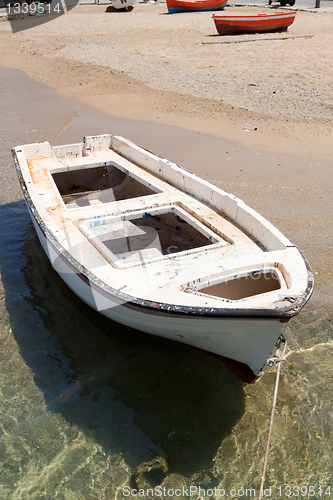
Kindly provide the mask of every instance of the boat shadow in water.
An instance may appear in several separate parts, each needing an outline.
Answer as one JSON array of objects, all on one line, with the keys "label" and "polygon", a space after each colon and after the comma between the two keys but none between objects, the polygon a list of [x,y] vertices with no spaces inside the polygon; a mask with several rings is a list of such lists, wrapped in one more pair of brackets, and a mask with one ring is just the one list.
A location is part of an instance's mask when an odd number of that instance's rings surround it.
[{"label": "boat shadow in water", "polygon": [[[10,277],[4,269],[4,284],[11,279],[20,290],[21,301],[8,305],[12,330],[23,358],[33,371],[35,382],[42,391],[49,411],[60,413],[70,425],[79,427],[86,435],[101,445],[106,454],[120,454],[134,473],[156,458],[159,464],[149,484],[160,484],[166,475],[173,473],[187,476],[195,473],[204,474],[211,469],[214,457],[223,440],[243,415],[245,410],[244,385],[215,357],[190,347],[127,328],[108,319],[92,310],[73,294],[53,270],[38,240],[33,227],[23,212],[24,228],[19,222],[7,238],[17,240],[17,253],[21,244],[26,263]],[[16,203],[6,209],[15,217]],[[1,262],[5,268],[6,263],[2,255]],[[24,212],[24,204],[20,202],[20,208]]]}]

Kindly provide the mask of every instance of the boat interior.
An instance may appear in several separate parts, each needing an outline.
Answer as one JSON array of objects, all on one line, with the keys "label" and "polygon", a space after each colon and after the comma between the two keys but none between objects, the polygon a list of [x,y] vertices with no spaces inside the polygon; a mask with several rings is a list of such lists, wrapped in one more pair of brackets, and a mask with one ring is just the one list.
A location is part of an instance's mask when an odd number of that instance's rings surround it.
[{"label": "boat interior", "polygon": [[266,268],[259,270],[253,271],[230,277],[221,281],[221,279],[209,281],[209,283],[199,283],[186,287],[186,291],[194,292],[198,295],[204,294],[232,301],[236,301],[245,299],[249,297],[255,296],[282,289],[283,277],[277,269],[271,268]]},{"label": "boat interior", "polygon": [[141,181],[126,173],[114,162],[110,162],[100,166],[97,164],[89,168],[76,168],[60,172],[54,172],[52,175],[66,208],[75,208],[92,205],[98,203],[107,203],[145,196],[160,192],[158,188],[153,188],[146,185]]},{"label": "boat interior", "polygon": [[[50,228],[66,248],[72,240],[71,251],[76,259],[82,262],[80,246],[87,240],[112,268],[130,271],[134,268],[139,280],[140,269],[150,265],[156,276],[156,284],[161,287],[172,278],[182,292],[228,301],[241,301],[280,290],[287,292],[291,285],[290,273],[281,258],[275,260],[270,254],[275,251],[281,256],[290,243],[280,232],[239,200],[175,165],[133,145],[124,139],[101,135],[102,139],[97,146],[93,138],[85,138],[85,144],[70,145],[70,152],[61,147],[52,148],[51,154],[39,153],[39,157],[27,159],[27,178],[33,180],[40,194],[44,192],[44,206],[50,218]],[[47,173],[48,184],[40,173],[41,169]]]}]

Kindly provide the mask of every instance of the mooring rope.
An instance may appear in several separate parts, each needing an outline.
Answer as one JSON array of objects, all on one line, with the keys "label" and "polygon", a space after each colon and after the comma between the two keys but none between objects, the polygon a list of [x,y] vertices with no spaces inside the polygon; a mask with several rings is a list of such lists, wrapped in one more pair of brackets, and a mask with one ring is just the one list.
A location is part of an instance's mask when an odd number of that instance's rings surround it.
[{"label": "mooring rope", "polygon": [[[270,441],[273,423],[275,409],[277,397],[281,366],[281,362],[285,360],[285,355],[287,344],[287,342],[282,335],[280,339],[275,356],[269,360],[268,359],[268,364],[272,365],[278,363],[274,394],[272,407],[270,421],[269,429],[263,467],[259,492],[258,500],[261,500],[262,496],[265,479],[266,470],[270,445]],[[279,350],[283,342],[284,344],[283,352],[281,358],[279,355]]]}]

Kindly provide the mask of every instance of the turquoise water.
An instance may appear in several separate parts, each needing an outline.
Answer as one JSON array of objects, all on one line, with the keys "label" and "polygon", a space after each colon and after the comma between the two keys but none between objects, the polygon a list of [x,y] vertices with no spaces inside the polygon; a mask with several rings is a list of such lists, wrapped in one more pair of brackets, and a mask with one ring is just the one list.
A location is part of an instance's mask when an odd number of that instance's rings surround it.
[{"label": "turquoise water", "polygon": [[[240,382],[216,359],[208,354],[123,327],[104,318],[87,307],[65,286],[50,266],[39,244],[20,193],[9,150],[11,146],[45,137],[65,142],[55,131],[64,126],[65,117],[76,110],[64,105],[53,118],[55,125],[49,123],[47,114],[29,117],[36,123],[34,128],[8,111],[7,129],[3,131],[0,154],[1,194],[0,216],[3,223],[0,244],[0,329],[1,333],[0,380],[0,499],[22,499],[75,500],[135,498],[127,492],[150,488],[155,498],[203,498],[219,498],[218,491],[223,489],[226,497],[241,498],[248,496],[257,497],[265,450],[275,380],[276,368],[268,371],[256,384],[248,386]],[[288,341],[287,362],[283,364],[265,482],[266,496],[273,498],[304,498],[329,499],[333,494],[333,446],[332,423],[333,369],[333,311],[330,305],[320,306],[318,299],[290,322],[286,332]],[[6,73],[9,82],[14,73]]]}]

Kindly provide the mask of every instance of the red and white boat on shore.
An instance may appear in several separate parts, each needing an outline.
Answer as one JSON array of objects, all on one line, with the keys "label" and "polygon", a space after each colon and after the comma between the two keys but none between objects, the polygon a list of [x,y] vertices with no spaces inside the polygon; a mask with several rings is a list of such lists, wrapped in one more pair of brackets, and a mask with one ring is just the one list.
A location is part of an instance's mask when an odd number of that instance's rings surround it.
[{"label": "red and white boat on shore", "polygon": [[243,34],[267,32],[285,31],[294,22],[297,11],[288,11],[290,12],[272,13],[273,14],[262,13],[254,15],[233,15],[213,14],[213,19],[219,35],[226,35]]},{"label": "red and white boat on shore", "polygon": [[243,381],[252,382],[263,372],[270,357],[274,355],[284,329],[289,320],[299,312],[311,296],[313,285],[313,274],[306,260],[296,246],[274,226],[240,200],[173,163],[149,152],[120,137],[109,135],[84,137],[83,143],[51,147],[48,142],[18,146],[13,151],[15,164],[28,209],[39,239],[53,267],[70,289],[88,305],[112,320],[135,329],[190,345],[218,355]]}]

